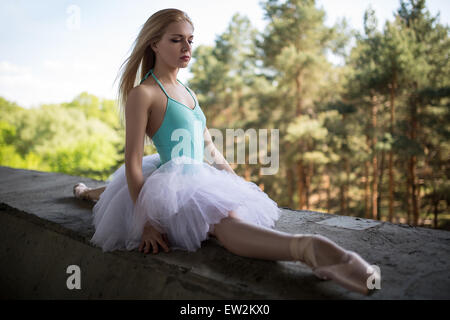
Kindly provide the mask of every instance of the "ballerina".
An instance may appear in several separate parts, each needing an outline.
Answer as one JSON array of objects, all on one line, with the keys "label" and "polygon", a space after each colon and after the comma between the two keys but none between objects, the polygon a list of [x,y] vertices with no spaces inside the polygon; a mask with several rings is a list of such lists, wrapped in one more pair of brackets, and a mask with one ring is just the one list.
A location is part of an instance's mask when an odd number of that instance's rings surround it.
[{"label": "ballerina", "polygon": [[[176,250],[197,251],[201,246],[201,242],[214,236],[224,248],[234,254],[250,258],[285,261],[299,261],[308,265],[316,276],[322,279],[332,279],[347,289],[364,294],[372,293],[367,283],[369,276],[379,278],[378,272],[355,252],[346,250],[324,236],[309,234],[291,234],[273,229],[281,213],[276,203],[255,184],[238,176],[214,145],[206,124],[206,120],[195,93],[176,78],[180,68],[186,68],[191,57],[194,26],[185,12],[175,9],[164,9],[153,14],[142,27],[121,79],[119,91],[121,106],[125,105],[124,109],[126,130],[125,163],[110,176],[106,185],[98,188],[89,188],[81,182],[73,187],[74,197],[97,202],[93,208],[95,232],[90,242],[107,251],[127,249],[157,254],[160,246],[165,252]],[[154,142],[158,153],[143,156],[144,139],[146,135]],[[141,75],[146,71],[138,86],[134,87],[137,70],[141,64]],[[203,161],[205,149],[211,151],[212,164]]]}]

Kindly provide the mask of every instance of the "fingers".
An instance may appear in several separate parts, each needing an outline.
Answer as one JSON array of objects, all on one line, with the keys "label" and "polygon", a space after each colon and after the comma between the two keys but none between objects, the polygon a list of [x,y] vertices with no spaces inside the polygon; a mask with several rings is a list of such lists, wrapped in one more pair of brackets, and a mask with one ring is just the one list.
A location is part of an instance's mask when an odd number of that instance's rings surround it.
[{"label": "fingers", "polygon": [[151,241],[150,239],[151,247],[150,246],[150,245],[148,245],[146,250],[145,253],[148,253],[151,249],[152,246],[153,250],[153,252],[155,255],[158,251],[158,247],[156,241],[152,240]]},{"label": "fingers", "polygon": [[141,244],[139,248],[140,253],[141,252],[148,253],[148,252],[150,248],[150,244],[149,240],[142,240]]},{"label": "fingers", "polygon": [[162,235],[164,240],[167,245],[168,248],[169,246],[169,241],[167,235],[168,234],[164,234]]},{"label": "fingers", "polygon": [[[158,239],[158,242],[165,251],[166,252],[170,251],[169,250],[168,246],[165,239],[164,240],[162,239]],[[163,238],[165,238],[164,236],[163,234]]]},{"label": "fingers", "polygon": [[139,251],[142,252],[142,251],[147,254],[152,248],[153,254],[159,253],[158,252],[158,244],[163,248],[165,252],[169,252],[170,251],[169,247],[169,243],[168,239],[167,234],[161,234],[159,238],[155,240],[151,239],[146,240],[142,240],[139,247]]}]

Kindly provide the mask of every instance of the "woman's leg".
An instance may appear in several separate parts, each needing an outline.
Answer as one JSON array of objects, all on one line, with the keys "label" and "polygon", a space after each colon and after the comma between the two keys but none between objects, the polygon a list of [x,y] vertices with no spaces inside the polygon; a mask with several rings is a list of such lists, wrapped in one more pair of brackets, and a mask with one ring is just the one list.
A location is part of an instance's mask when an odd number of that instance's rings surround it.
[{"label": "woman's leg", "polygon": [[326,237],[310,234],[291,234],[271,229],[263,228],[244,222],[238,218],[235,212],[231,211],[228,217],[223,219],[210,231],[228,251],[237,255],[251,258],[286,261],[300,261],[312,268],[316,276],[323,279],[333,279],[348,289],[365,294],[369,293],[367,282],[369,275],[379,278],[379,274],[375,274],[374,269],[356,253],[344,249]]},{"label": "woman's leg", "polygon": [[106,188],[106,186],[104,186],[96,188],[90,188],[86,187],[83,183],[80,183],[74,186],[74,195],[79,198],[93,201],[98,200],[99,200],[101,194]]},{"label": "woman's leg", "polygon": [[106,188],[106,186],[101,186],[103,187],[94,188],[90,189],[85,192],[86,197],[87,197],[92,200],[99,200],[100,196]]},{"label": "woman's leg", "polygon": [[294,260],[290,253],[289,244],[292,238],[291,234],[286,233],[270,229],[261,228],[257,226],[246,223],[239,219],[235,218],[235,215],[232,210],[229,217],[222,219],[219,224],[214,225],[214,230],[210,233],[217,238],[222,245],[229,251],[237,255],[253,258],[269,260],[278,260],[285,261]]}]

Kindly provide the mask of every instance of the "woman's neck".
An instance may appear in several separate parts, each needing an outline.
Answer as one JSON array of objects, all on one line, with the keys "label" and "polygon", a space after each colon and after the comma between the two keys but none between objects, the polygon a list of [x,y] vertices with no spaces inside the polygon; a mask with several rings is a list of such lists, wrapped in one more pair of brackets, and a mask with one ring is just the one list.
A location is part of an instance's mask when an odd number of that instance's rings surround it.
[{"label": "woman's neck", "polygon": [[177,76],[179,69],[180,68],[169,68],[165,66],[158,65],[153,68],[153,72],[158,79],[166,85],[171,85],[175,86],[178,84],[177,80]]}]

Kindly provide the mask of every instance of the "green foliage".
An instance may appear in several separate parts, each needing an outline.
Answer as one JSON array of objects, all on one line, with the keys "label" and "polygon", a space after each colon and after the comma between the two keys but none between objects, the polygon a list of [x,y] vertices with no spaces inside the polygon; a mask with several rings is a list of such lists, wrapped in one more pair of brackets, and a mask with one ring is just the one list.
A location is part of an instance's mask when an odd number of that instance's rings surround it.
[{"label": "green foliage", "polygon": [[308,116],[302,116],[293,121],[289,126],[287,130],[287,135],[286,139],[291,142],[300,140],[309,141],[317,141],[324,140],[328,133],[327,129],[323,127],[318,120],[312,119]]},{"label": "green foliage", "polygon": [[5,166],[46,171],[62,172],[74,175],[86,176],[97,179],[106,179],[111,172],[123,159],[119,152],[123,147],[123,135],[118,128],[118,117],[112,101],[105,100],[101,101],[93,95],[82,93],[70,103],[59,105],[43,105],[37,108],[27,110],[19,107],[1,98],[0,103],[0,164]]}]

